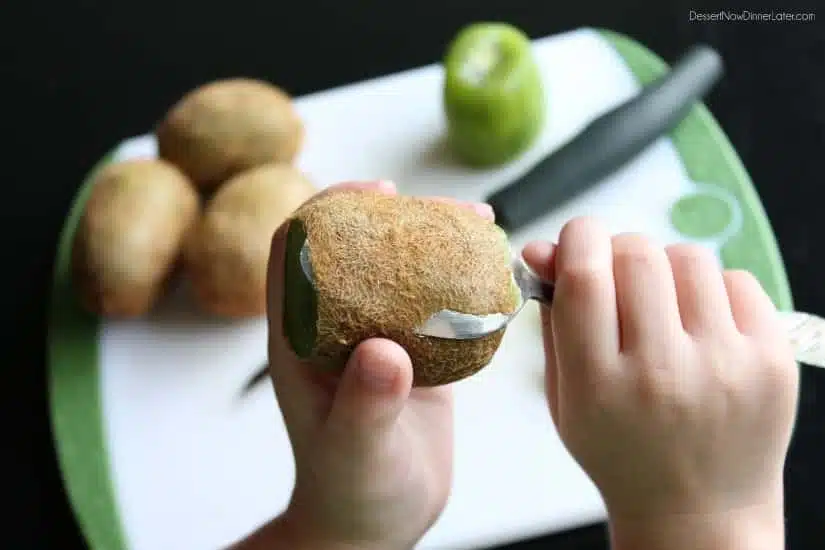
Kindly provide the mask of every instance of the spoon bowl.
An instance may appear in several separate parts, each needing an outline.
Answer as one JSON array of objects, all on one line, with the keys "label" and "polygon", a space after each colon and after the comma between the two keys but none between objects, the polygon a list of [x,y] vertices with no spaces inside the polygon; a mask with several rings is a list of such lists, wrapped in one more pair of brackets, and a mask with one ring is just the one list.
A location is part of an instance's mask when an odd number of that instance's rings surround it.
[{"label": "spoon bowl", "polygon": [[481,338],[500,330],[506,326],[521,312],[528,300],[533,299],[548,306],[552,302],[554,291],[554,284],[543,280],[531,270],[520,256],[515,256],[512,261],[512,271],[514,280],[520,290],[521,296],[521,302],[515,311],[509,314],[473,315],[446,309],[438,312],[432,316],[414,332],[419,335],[440,338],[462,340]]}]

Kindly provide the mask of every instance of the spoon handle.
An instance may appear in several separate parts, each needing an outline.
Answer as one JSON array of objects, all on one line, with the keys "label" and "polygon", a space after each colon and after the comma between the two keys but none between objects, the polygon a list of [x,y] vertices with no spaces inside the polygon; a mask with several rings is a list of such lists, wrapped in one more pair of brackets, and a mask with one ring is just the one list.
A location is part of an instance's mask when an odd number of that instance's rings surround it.
[{"label": "spoon handle", "polygon": [[543,304],[548,305],[552,303],[554,292],[554,284],[544,280],[529,269],[523,259],[519,257],[513,260],[512,266],[514,278],[521,291],[523,299],[533,299]]},{"label": "spoon handle", "polygon": [[797,361],[816,367],[825,368],[825,320],[821,317],[808,313],[794,311],[792,312],[781,312],[780,316],[785,325]]}]

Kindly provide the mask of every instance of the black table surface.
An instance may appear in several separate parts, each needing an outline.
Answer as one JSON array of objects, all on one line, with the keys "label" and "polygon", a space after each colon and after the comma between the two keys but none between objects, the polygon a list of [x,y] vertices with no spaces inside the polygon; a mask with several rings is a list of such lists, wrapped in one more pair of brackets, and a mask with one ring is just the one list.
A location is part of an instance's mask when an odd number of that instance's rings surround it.
[{"label": "black table surface", "polygon": [[[20,456],[17,467],[5,469],[7,493],[19,518],[9,523],[4,535],[9,548],[84,548],[62,488],[51,444],[44,370],[45,313],[56,238],[74,193],[86,170],[119,139],[146,132],[160,115],[180,94],[210,79],[239,75],[269,78],[296,95],[438,61],[448,40],[461,25],[478,20],[502,20],[517,24],[534,38],[583,26],[605,27],[632,35],[671,62],[695,41],[706,41],[719,49],[727,64],[727,75],[707,101],[751,172],[784,254],[797,308],[825,314],[825,247],[820,198],[825,181],[825,15],[813,23],[698,23],[691,20],[690,11],[710,11],[698,2],[627,1],[622,3],[513,0],[382,2],[374,0],[304,0],[295,4],[270,1],[93,2],[70,0],[57,3],[5,3],[0,19],[6,28],[2,34],[6,133],[13,150],[6,149],[3,185],[6,202],[3,219],[4,258],[12,264],[4,270],[3,312],[10,326],[3,364],[8,382],[3,384],[9,432],[19,437],[5,447]],[[825,547],[825,398],[825,372],[803,367],[799,421],[786,469],[788,546],[793,549]],[[505,547],[513,549],[606,549],[605,528],[601,525]]]}]

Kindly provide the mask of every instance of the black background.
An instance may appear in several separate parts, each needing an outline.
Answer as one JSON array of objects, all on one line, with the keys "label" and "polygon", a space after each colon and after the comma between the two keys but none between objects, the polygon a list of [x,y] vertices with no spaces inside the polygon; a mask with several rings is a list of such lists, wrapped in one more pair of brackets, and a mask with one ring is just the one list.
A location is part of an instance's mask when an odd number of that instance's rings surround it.
[{"label": "black background", "polygon": [[[20,516],[4,533],[10,548],[83,548],[61,487],[50,441],[44,372],[44,327],[49,278],[57,236],[73,195],[87,169],[119,139],[145,133],[170,104],[190,88],[214,78],[242,75],[268,78],[297,95],[437,61],[450,37],[464,24],[478,20],[506,20],[536,37],[584,26],[606,27],[634,36],[670,62],[695,41],[706,41],[721,51],[729,72],[707,101],[751,173],[779,239],[798,308],[825,314],[825,251],[821,204],[825,179],[825,9],[815,23],[691,23],[690,12],[712,9],[703,2],[608,1],[471,0],[412,1],[340,0],[264,1],[94,2],[87,0],[67,0],[53,3],[6,3],[0,12],[0,35],[6,145],[1,183],[6,204],[3,213],[3,314],[7,323],[3,388],[8,432],[17,436],[5,447],[21,460],[4,471],[7,498]],[[800,418],[787,469],[788,546],[793,549],[821,548],[825,539],[825,404],[817,395],[825,391],[825,373],[805,367],[803,373]],[[507,548],[605,548],[604,529],[600,527]]]}]

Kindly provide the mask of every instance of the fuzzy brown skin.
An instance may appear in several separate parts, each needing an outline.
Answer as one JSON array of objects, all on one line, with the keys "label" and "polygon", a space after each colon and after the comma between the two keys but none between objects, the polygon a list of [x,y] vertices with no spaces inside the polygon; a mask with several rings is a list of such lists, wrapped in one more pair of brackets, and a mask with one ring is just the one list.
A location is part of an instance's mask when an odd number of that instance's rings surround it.
[{"label": "fuzzy brown skin", "polygon": [[179,169],[164,161],[143,159],[109,164],[101,169],[94,178],[92,189],[76,231],[72,254],[72,280],[80,301],[86,309],[97,314],[112,317],[136,317],[147,313],[159,298],[172,274],[183,242],[199,214],[199,199],[195,188]]},{"label": "fuzzy brown skin", "polygon": [[504,329],[481,339],[458,341],[416,336],[413,330],[442,308],[475,314],[510,313],[518,307],[519,299],[512,280],[510,251],[504,233],[496,226],[468,209],[425,199],[368,192],[342,192],[321,195],[295,212],[292,223],[302,224],[310,251],[317,300],[315,344],[309,359],[320,365],[341,369],[357,343],[371,337],[386,337],[402,345],[412,358],[415,386],[431,386],[451,383],[476,373],[490,362],[503,337]]},{"label": "fuzzy brown skin", "polygon": [[298,154],[304,138],[304,127],[288,95],[282,90],[266,82],[239,78],[218,81],[205,85],[190,92],[174,105],[155,129],[160,157],[168,160],[182,169],[200,189],[213,189],[238,173],[262,164],[274,162],[291,163]]},{"label": "fuzzy brown skin", "polygon": [[271,238],[277,229],[297,207],[315,194],[315,188],[304,175],[292,166],[284,164],[267,164],[242,173],[223,185],[212,198],[186,243],[184,251],[184,269],[192,285],[198,302],[203,309],[217,315],[236,318],[259,316],[266,312],[266,274]]}]

